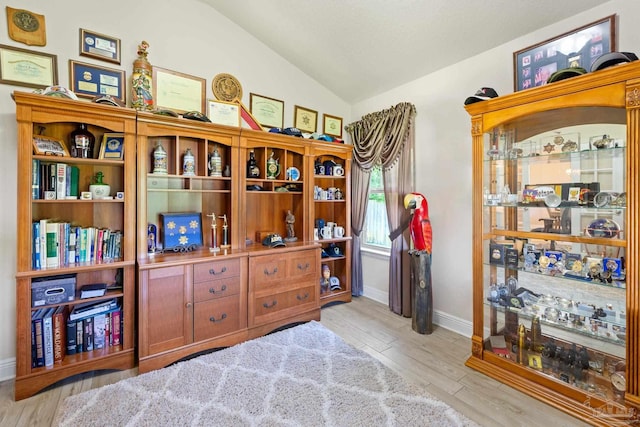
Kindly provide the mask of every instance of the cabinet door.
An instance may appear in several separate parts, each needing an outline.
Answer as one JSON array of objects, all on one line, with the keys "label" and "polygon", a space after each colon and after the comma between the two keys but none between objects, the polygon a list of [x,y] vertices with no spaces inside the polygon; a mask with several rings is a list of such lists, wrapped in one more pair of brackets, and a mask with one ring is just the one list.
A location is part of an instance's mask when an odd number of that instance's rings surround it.
[{"label": "cabinet door", "polygon": [[192,297],[189,284],[187,270],[191,266],[177,266],[146,270],[142,272],[141,289],[141,326],[144,330],[140,332],[141,338],[141,355],[143,356],[177,348],[193,341],[193,318]]}]

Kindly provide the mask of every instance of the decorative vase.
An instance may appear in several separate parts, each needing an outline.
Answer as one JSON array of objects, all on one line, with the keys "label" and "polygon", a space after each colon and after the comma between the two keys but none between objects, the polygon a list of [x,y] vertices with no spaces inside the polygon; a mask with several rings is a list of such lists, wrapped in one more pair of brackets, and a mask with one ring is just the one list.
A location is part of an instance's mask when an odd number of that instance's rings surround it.
[{"label": "decorative vase", "polygon": [[208,166],[210,173],[210,177],[222,177],[222,168],[221,157],[216,147],[210,157]]},{"label": "decorative vase", "polygon": [[168,173],[167,168],[167,153],[163,147],[159,142],[153,152],[153,169],[152,174],[166,175]]},{"label": "decorative vase", "polygon": [[147,58],[149,45],[146,41],[142,41],[137,50],[138,57],[133,63],[131,107],[140,110],[153,110],[154,106],[152,94],[152,67]]},{"label": "decorative vase", "polygon": [[195,176],[195,158],[190,148],[187,148],[185,153],[183,157],[183,175],[188,176]]},{"label": "decorative vase", "polygon": [[93,158],[93,153],[95,141],[95,137],[87,128],[86,124],[80,123],[77,129],[70,134],[70,148],[72,157],[81,158]]},{"label": "decorative vase", "polygon": [[103,177],[104,177],[103,173],[99,171],[93,178],[94,183],[89,186],[89,189],[92,195],[92,199],[101,199],[110,198],[110,185],[103,183]]}]

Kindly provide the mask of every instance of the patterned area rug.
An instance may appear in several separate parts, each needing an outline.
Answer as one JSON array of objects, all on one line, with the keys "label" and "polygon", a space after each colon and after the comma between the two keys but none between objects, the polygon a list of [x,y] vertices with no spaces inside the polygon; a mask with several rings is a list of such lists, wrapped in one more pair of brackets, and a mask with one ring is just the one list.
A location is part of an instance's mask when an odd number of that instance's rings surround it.
[{"label": "patterned area rug", "polygon": [[59,409],[53,425],[70,426],[324,426],[477,426],[473,422],[419,388],[408,384],[397,374],[366,353],[351,346],[318,322],[313,321],[228,348],[67,398]]}]

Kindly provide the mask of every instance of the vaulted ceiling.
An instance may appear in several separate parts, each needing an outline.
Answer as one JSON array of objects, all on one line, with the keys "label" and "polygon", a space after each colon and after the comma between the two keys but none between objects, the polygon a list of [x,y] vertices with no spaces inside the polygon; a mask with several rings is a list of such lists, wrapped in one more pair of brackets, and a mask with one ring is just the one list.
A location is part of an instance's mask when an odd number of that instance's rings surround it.
[{"label": "vaulted ceiling", "polygon": [[354,103],[371,97],[553,23],[606,2],[599,0],[484,0],[480,1],[464,0],[199,0],[215,9],[347,102]]}]

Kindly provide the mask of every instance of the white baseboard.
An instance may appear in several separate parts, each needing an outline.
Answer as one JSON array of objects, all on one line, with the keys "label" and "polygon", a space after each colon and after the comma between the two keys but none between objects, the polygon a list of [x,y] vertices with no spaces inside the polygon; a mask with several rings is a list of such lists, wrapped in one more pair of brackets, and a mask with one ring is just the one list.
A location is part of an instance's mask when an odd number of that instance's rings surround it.
[{"label": "white baseboard", "polygon": [[[463,336],[470,338],[473,330],[472,326],[472,322],[453,316],[445,312],[435,310],[433,314],[433,323],[439,326],[457,333]],[[387,292],[381,291],[371,287],[365,288],[363,296],[383,304],[387,305],[389,304]]]},{"label": "white baseboard", "polygon": [[16,363],[15,358],[8,358],[10,359],[0,360],[0,381],[10,380],[15,378],[16,370]]}]

